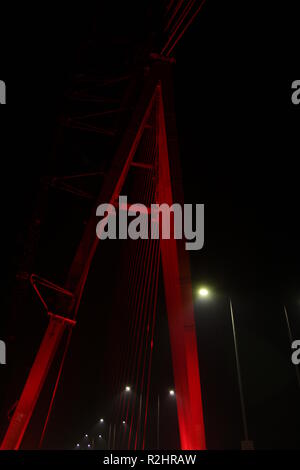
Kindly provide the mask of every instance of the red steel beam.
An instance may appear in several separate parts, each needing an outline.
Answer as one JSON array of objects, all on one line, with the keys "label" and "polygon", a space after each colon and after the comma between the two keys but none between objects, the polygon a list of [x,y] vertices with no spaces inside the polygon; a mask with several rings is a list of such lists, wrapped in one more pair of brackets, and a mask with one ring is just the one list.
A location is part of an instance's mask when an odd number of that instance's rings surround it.
[{"label": "red steel beam", "polygon": [[[188,450],[195,449],[202,450],[206,448],[199,369],[196,333],[194,318],[192,291],[188,255],[185,249],[183,240],[171,239],[169,240],[160,239],[163,274],[172,354],[180,436],[182,449]],[[178,156],[178,146],[175,129],[175,116],[171,104],[169,68],[164,67],[167,73],[162,72],[163,84],[158,86],[157,131],[159,150],[159,162],[158,195],[159,203],[167,203],[170,207],[174,201],[183,203],[183,199]],[[166,124],[169,120],[169,129],[166,128]],[[164,117],[168,115],[168,121]]]},{"label": "red steel beam", "polygon": [[36,404],[41,390],[46,379],[49,369],[58,347],[66,327],[66,323],[63,318],[52,315],[49,322],[46,332],[35,360],[28,377],[26,383],[15,410],[1,445],[0,450],[18,450],[20,446]]},{"label": "red steel beam", "polygon": [[[164,280],[165,286],[177,400],[179,426],[182,449],[205,449],[205,441],[197,348],[193,310],[191,283],[189,274],[187,254],[179,240],[161,240],[161,248]],[[157,136],[159,148],[159,202],[165,202],[172,206],[173,201],[183,202],[179,165],[174,113],[170,91],[170,63],[163,61],[153,65],[139,103],[112,163],[95,206],[104,203],[114,204],[120,193],[133,160],[135,152],[154,105],[157,105]],[[74,295],[71,306],[62,308],[61,301],[57,299],[57,310],[65,313],[68,319],[51,314],[48,327],[17,406],[1,446],[2,450],[19,449],[22,440],[66,326],[75,320],[91,263],[99,241],[96,235],[96,212],[94,208],[72,263],[65,288]]]},{"label": "red steel beam", "polygon": [[[65,288],[69,292],[74,293],[74,297],[69,307],[64,306],[67,320],[51,313],[49,324],[21,395],[19,401],[1,445],[0,450],[18,450],[20,446],[33,412],[64,331],[67,324],[75,320],[91,263],[99,241],[96,235],[96,209],[94,208],[86,227],[70,268]],[[137,147],[152,109],[154,97],[154,82],[150,81],[147,85],[123,139],[117,151],[98,198],[95,207],[104,201],[112,204],[117,200],[131,165]],[[56,309],[62,312],[61,301],[57,299]]]}]

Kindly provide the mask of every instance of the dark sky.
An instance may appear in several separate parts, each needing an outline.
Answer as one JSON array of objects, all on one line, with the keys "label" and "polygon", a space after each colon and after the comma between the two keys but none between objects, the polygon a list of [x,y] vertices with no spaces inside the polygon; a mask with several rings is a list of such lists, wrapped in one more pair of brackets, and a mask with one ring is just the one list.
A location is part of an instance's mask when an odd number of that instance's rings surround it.
[{"label": "dark sky", "polygon": [[[199,252],[191,254],[192,278],[194,288],[203,283],[211,287],[215,294],[210,302],[195,301],[195,308],[208,448],[238,448],[242,432],[228,303],[228,295],[232,297],[235,310],[250,434],[257,448],[278,448],[299,447],[299,391],[290,361],[290,351],[282,305],[287,304],[294,336],[300,338],[300,282],[299,172],[299,109],[291,104],[291,82],[299,76],[297,16],[291,7],[265,2],[264,9],[250,2],[216,2],[208,0],[202,13],[178,46],[174,74],[178,133],[186,203],[205,203],[205,247]],[[150,16],[141,5],[136,11],[132,7],[113,15],[114,8],[92,7],[89,3],[64,9],[57,3],[48,1],[48,7],[20,7],[18,16],[8,12],[10,28],[1,30],[0,79],[6,80],[9,105],[1,113],[1,125],[3,269],[3,302],[0,337],[7,340],[9,365],[1,371],[2,417],[16,399],[41,337],[46,322],[37,303],[30,301],[24,312],[11,313],[13,280],[24,245],[26,229],[35,203],[40,177],[48,173],[51,166],[55,128],[65,106],[62,97],[74,74],[78,57],[96,54],[98,69],[105,65],[118,70],[120,58],[116,55],[117,43],[126,44],[136,50],[144,43],[152,21],[156,28],[160,20],[157,15]],[[46,447],[70,448],[109,406],[109,382],[114,373],[109,364],[110,349],[116,342],[118,317],[96,315],[98,311],[111,311],[111,298],[102,294],[100,306],[97,295],[100,282],[105,293],[112,281],[107,272],[101,273],[93,268],[83,302],[81,324],[76,330],[45,443]],[[163,396],[172,382],[168,334],[161,291],[157,324],[157,351],[153,365],[153,395],[162,394],[162,446],[176,446],[178,441],[174,408]],[[49,241],[41,246],[36,265],[42,274],[55,276],[55,257]],[[43,230],[57,217],[61,228],[58,233],[52,226],[51,237],[65,236],[63,208],[61,213],[52,214]],[[111,274],[117,286],[122,280],[118,251],[115,255],[116,268]],[[155,409],[149,418],[150,440],[155,434]],[[68,165],[61,151],[55,167]],[[80,203],[73,214],[81,214],[86,209]],[[104,263],[109,254],[99,255],[99,263]],[[37,437],[28,436],[28,447]],[[112,47],[110,40],[114,35],[118,38]],[[94,38],[96,46],[92,46],[87,38]],[[174,423],[173,432],[169,432],[169,423]],[[41,409],[48,399],[45,392]],[[94,143],[90,144],[89,152],[94,152]],[[71,246],[77,241],[65,240]]]}]

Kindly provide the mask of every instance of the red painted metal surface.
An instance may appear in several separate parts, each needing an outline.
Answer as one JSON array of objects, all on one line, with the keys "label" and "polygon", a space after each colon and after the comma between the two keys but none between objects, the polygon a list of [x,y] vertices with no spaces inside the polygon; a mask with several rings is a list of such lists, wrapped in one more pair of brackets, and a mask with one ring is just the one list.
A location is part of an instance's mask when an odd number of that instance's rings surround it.
[{"label": "red painted metal surface", "polygon": [[[181,449],[205,449],[205,441],[198,359],[193,309],[191,283],[188,260],[183,241],[171,239],[161,241],[161,254],[172,354],[181,445]],[[140,99],[126,132],[112,163],[111,168],[105,178],[103,187],[96,202],[95,207],[102,203],[114,204],[121,191],[134,157],[135,152],[152,109],[156,105],[156,125],[159,154],[158,202],[172,205],[173,201],[183,202],[176,135],[174,111],[172,107],[172,97],[169,90],[171,64],[165,61],[160,61],[153,64]],[[50,317],[49,325],[0,449],[15,449],[19,448],[43,386],[50,366],[67,325],[75,319],[80,303],[90,266],[99,241],[96,235],[96,211],[94,207],[71,266],[65,288],[75,297],[67,307],[57,298],[56,311],[67,315],[67,321],[53,313]]]},{"label": "red painted metal surface", "polygon": [[[168,240],[160,239],[165,293],[169,326],[177,404],[180,436],[182,449],[205,449],[205,437],[199,371],[197,345],[194,318],[190,273],[188,267],[188,256],[183,246],[183,241],[172,239]],[[159,85],[157,91],[157,128],[159,153],[158,203],[167,203],[170,207],[174,202],[173,191],[180,198],[179,188],[180,180],[174,178],[175,184],[172,189],[172,176],[170,172],[170,159],[173,155],[169,153],[166,126],[165,113],[172,111],[164,108],[162,86]],[[174,145],[174,136],[169,136],[169,142],[173,141],[172,148]],[[167,96],[164,103],[168,103]]]},{"label": "red painted metal surface", "polygon": [[24,388],[14,413],[12,417],[7,431],[1,445],[1,450],[18,450],[20,446],[36,404],[41,390],[47,377],[47,374],[66,327],[66,323],[62,319],[51,316],[46,332],[35,360],[28,377]]}]

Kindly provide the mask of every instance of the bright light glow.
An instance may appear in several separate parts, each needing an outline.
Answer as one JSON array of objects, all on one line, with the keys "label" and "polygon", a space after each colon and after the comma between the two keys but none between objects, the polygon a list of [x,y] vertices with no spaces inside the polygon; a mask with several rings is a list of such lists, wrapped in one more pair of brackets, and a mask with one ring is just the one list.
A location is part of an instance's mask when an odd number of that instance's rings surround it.
[{"label": "bright light glow", "polygon": [[202,297],[207,297],[209,295],[209,291],[208,289],[203,287],[204,288],[200,288],[198,291],[199,296]]},{"label": "bright light glow", "polygon": [[126,386],[125,389],[126,392],[130,392],[131,391],[131,387],[130,386]]},{"label": "bright light glow", "polygon": [[100,440],[102,437],[102,435],[99,435]]},{"label": "bright light glow", "polygon": [[77,442],[76,447],[79,447],[81,445],[78,443]]},{"label": "bright light glow", "polygon": [[91,447],[89,443],[88,445],[89,449]]},{"label": "bright light glow", "polygon": [[126,424],[125,420],[123,420],[122,423],[125,424]]},{"label": "bright light glow", "polygon": [[100,423],[103,423],[104,421],[104,419],[102,417],[100,420]]},{"label": "bright light glow", "polygon": [[175,391],[174,390],[170,390],[169,393],[172,397],[173,396],[175,395]]},{"label": "bright light glow", "polygon": [[88,436],[88,434],[85,434],[86,439]]}]

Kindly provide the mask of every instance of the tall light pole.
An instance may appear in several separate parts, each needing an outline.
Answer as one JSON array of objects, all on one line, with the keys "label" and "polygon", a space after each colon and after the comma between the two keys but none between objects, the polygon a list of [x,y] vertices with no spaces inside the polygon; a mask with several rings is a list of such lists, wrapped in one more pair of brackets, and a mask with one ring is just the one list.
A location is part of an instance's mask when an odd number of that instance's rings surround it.
[{"label": "tall light pole", "polygon": [[[288,314],[286,306],[284,306],[284,312],[287,325],[288,334],[290,343],[290,346],[293,342],[293,337],[291,328]],[[299,367],[297,366],[295,366],[296,376],[299,388],[300,390],[300,376]]]},{"label": "tall light pole", "polygon": [[238,380],[239,392],[241,408],[243,425],[244,435],[244,439],[241,443],[242,450],[253,450],[254,448],[253,441],[249,440],[248,428],[246,411],[245,404],[241,374],[238,346],[234,315],[232,303],[230,296],[229,298],[229,302],[231,319],[233,335],[234,342],[235,356],[237,372]]},{"label": "tall light pole", "polygon": [[137,443],[137,446],[138,444],[138,436],[140,440],[142,443],[142,407],[143,397],[142,393],[140,393],[139,404],[139,414],[138,418],[137,435],[137,442],[136,441],[135,448]]},{"label": "tall light pole", "polygon": [[113,427],[113,442],[112,449],[115,450],[116,440],[116,424],[114,424]]},{"label": "tall light pole", "polygon": [[109,427],[108,436],[107,447],[109,449],[110,449],[111,443],[111,430],[112,426],[110,422]]},{"label": "tall light pole", "polygon": [[157,449],[159,450],[160,429],[160,398],[158,394],[157,407]]},{"label": "tall light pole", "polygon": [[[242,381],[239,355],[237,337],[236,331],[234,314],[232,302],[229,296],[229,303],[231,320],[233,336],[234,343],[235,357],[238,381],[239,392],[241,408],[242,418],[243,425],[244,439],[241,443],[241,450],[253,450],[254,446],[253,441],[249,440],[248,428],[246,411],[245,404]],[[198,295],[202,298],[206,298],[210,296],[210,290],[205,287],[201,287],[198,291]]]}]

